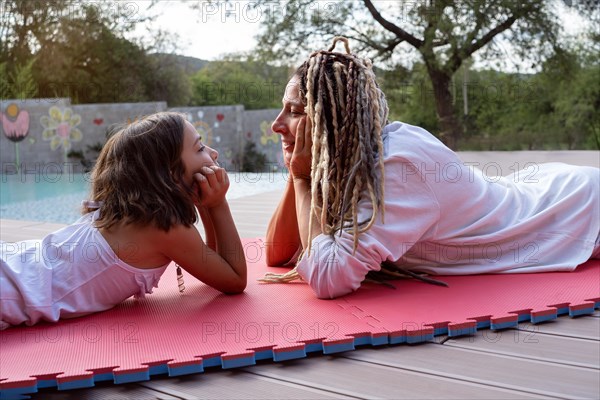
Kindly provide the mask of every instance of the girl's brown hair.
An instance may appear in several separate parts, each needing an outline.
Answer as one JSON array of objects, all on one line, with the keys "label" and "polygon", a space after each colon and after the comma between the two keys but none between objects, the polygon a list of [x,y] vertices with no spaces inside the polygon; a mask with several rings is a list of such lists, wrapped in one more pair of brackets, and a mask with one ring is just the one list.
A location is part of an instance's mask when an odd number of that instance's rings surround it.
[{"label": "girl's brown hair", "polygon": [[[183,144],[185,117],[182,113],[162,112],[150,115],[132,123],[119,131],[108,139],[101,152],[92,173],[91,199],[97,202],[102,202],[100,215],[96,222],[97,228],[109,228],[121,221],[144,226],[151,224],[167,232],[175,223],[190,226],[198,220],[193,200],[193,189],[184,182],[183,176],[185,169],[181,159]],[[83,213],[92,212],[92,208],[84,206]]]}]

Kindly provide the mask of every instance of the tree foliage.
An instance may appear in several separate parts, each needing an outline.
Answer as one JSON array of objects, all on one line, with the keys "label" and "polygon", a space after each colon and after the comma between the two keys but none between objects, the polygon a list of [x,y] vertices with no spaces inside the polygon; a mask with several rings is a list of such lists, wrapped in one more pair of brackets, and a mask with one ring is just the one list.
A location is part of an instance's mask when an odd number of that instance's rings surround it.
[{"label": "tree foliage", "polygon": [[424,66],[432,86],[441,138],[454,148],[461,137],[463,130],[452,103],[451,83],[454,75],[465,61],[477,53],[487,59],[494,58],[498,59],[507,56],[500,43],[511,43],[511,57],[529,61],[536,65],[560,51],[562,44],[558,39],[560,30],[557,1],[471,0],[384,1],[372,0],[352,0],[340,2],[314,2],[310,0],[276,1],[277,7],[270,6],[273,0],[259,0],[256,6],[266,10],[264,28],[259,37],[259,53],[268,60],[295,60],[300,55],[319,48],[326,48],[334,36],[342,35],[350,38],[354,44],[354,51],[366,54],[382,62],[415,61],[415,54]]},{"label": "tree foliage", "polygon": [[[540,150],[563,149],[591,149],[600,150],[600,115],[597,111],[600,107],[600,65],[597,54],[580,51],[555,56],[543,63],[540,72],[534,74],[510,73],[490,69],[482,70],[468,69],[465,73],[464,66],[455,74],[450,86],[453,111],[460,120],[463,130],[457,148],[463,150]],[[390,109],[390,119],[396,119],[425,128],[432,132],[438,131],[438,121],[435,111],[432,87],[424,65],[416,62],[410,70],[401,67],[395,70],[376,70],[381,85],[388,98]]]},{"label": "tree foliage", "polygon": [[281,106],[281,98],[289,77],[289,70],[286,66],[278,67],[250,59],[243,60],[241,56],[232,56],[226,59],[211,62],[192,76],[192,96],[190,104],[195,106],[212,105],[224,105],[243,104],[246,109],[257,109],[276,108]]},{"label": "tree foliage", "polygon": [[7,83],[13,93],[22,82],[12,79],[19,74],[19,69],[29,65],[30,72],[37,86],[36,93],[38,97],[70,97],[73,103],[122,102],[164,100],[175,106],[189,102],[190,92],[186,75],[166,56],[151,54],[151,50],[126,38],[126,34],[138,24],[146,21],[135,2],[85,2],[70,0],[55,0],[47,2],[27,0],[10,0],[1,2],[4,16],[0,21],[0,62],[6,62]]},{"label": "tree foliage", "polygon": [[33,76],[33,66],[35,59],[31,59],[30,61],[23,65],[18,64],[13,66],[12,71],[8,73],[7,62],[0,63],[0,98],[4,98],[23,99],[35,97],[37,94],[37,85]]}]

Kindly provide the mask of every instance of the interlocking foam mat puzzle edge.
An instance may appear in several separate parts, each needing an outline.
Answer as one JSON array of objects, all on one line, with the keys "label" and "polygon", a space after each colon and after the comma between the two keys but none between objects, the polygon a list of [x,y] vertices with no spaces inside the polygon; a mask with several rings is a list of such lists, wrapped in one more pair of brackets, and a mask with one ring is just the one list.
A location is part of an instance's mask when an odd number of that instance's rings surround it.
[{"label": "interlocking foam mat puzzle edge", "polygon": [[458,276],[439,277],[450,285],[446,288],[411,280],[394,281],[395,290],[380,285],[366,284],[353,294],[332,300],[318,300],[306,283],[264,284],[256,282],[265,272],[282,270],[266,267],[263,258],[264,244],[261,239],[244,239],[248,263],[248,287],[242,295],[226,296],[185,274],[186,292],[179,294],[174,266],[169,266],[154,293],[139,301],[132,298],[109,311],[50,324],[11,328],[0,332],[0,398],[24,398],[42,388],[56,388],[63,390],[92,387],[98,382],[112,381],[116,384],[148,380],[157,375],[176,376],[203,372],[205,368],[235,368],[253,365],[260,360],[282,361],[306,357],[308,353],[330,354],[353,350],[358,346],[427,342],[440,335],[457,336],[474,334],[479,329],[507,329],[521,322],[541,323],[564,315],[575,316],[590,314],[600,307],[600,260],[591,260],[571,272]]}]

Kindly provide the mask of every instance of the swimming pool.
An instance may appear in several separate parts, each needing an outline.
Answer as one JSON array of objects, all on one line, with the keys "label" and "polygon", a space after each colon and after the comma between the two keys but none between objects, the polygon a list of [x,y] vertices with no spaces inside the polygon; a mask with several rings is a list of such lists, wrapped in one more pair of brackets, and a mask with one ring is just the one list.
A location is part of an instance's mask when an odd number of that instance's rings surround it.
[{"label": "swimming pool", "polygon": [[[8,219],[50,222],[67,224],[76,221],[80,216],[81,201],[88,198],[90,187],[90,174],[72,174],[22,174],[0,175],[0,219]],[[257,173],[236,173],[230,172],[229,176],[231,184],[227,196],[228,200],[269,191],[283,189],[288,174],[283,172]]]}]

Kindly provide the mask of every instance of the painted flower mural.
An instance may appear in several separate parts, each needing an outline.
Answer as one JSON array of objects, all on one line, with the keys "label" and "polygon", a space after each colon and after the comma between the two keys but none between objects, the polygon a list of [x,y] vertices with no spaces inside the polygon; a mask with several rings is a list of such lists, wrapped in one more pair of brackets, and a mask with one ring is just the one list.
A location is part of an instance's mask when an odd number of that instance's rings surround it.
[{"label": "painted flower mural", "polygon": [[260,125],[260,127],[262,134],[260,141],[263,146],[267,145],[270,142],[277,144],[279,141],[279,135],[273,132],[272,132],[271,128],[272,122],[271,123],[267,121],[262,121]]},{"label": "painted flower mural", "polygon": [[30,119],[29,114],[26,110],[19,110],[19,108],[16,104],[12,103],[6,107],[6,113],[0,113],[4,135],[10,140],[16,143],[24,140],[29,132],[29,123]]},{"label": "painted flower mural", "polygon": [[50,146],[52,150],[56,150],[62,147],[66,161],[68,151],[70,150],[72,142],[76,142],[81,141],[83,136],[81,131],[77,127],[81,122],[81,118],[79,114],[74,114],[70,108],[67,108],[62,111],[56,106],[49,108],[49,116],[42,116],[39,121],[44,128],[42,135],[43,140],[50,141]]},{"label": "painted flower mural", "polygon": [[194,121],[196,122],[192,122],[193,126],[197,129],[196,130],[201,137],[204,144],[208,146],[212,146],[213,142],[213,134],[212,130],[208,124],[206,122],[202,121]]},{"label": "painted flower mural", "polygon": [[18,171],[20,167],[19,142],[25,139],[29,132],[30,118],[28,111],[24,110],[20,110],[17,104],[11,103],[6,108],[5,113],[0,113],[0,117],[2,122],[2,128],[5,136],[11,141],[15,143],[15,159]]}]

